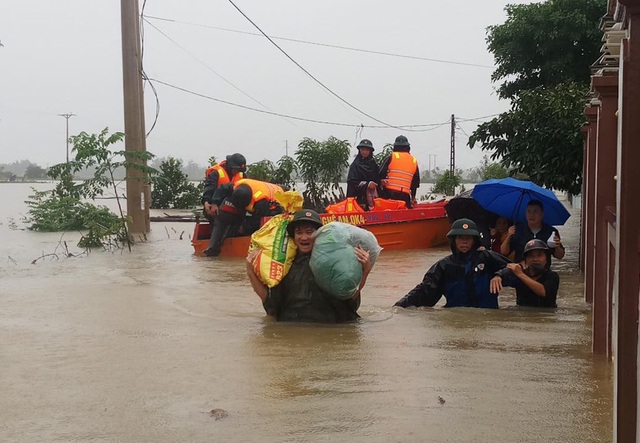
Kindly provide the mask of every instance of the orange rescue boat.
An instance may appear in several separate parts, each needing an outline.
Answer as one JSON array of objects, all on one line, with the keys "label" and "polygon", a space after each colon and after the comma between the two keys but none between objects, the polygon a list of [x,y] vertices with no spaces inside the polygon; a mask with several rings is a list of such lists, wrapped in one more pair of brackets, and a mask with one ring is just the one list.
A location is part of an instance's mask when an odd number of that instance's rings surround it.
[{"label": "orange rescue boat", "polygon": [[[381,247],[388,250],[423,249],[441,245],[447,242],[446,235],[450,226],[445,210],[446,201],[438,201],[418,204],[412,209],[389,210],[361,212],[349,212],[338,214],[319,214],[324,224],[334,221],[352,224],[367,230],[375,235]],[[245,257],[250,243],[250,235],[241,237],[231,237],[224,240],[221,249],[220,257]],[[196,255],[202,255],[208,244],[211,233],[211,225],[207,222],[197,222],[195,226],[192,243]]]}]

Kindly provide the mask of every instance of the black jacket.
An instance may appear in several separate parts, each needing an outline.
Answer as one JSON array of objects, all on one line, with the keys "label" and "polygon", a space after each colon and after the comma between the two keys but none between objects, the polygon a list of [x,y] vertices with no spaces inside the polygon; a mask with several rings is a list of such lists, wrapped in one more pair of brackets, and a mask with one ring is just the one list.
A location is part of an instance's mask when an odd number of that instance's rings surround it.
[{"label": "black jacket", "polygon": [[380,183],[379,167],[372,155],[365,158],[358,154],[350,165],[347,178],[347,197],[355,197],[360,204],[366,203],[366,194],[368,182],[375,182],[379,187]]}]

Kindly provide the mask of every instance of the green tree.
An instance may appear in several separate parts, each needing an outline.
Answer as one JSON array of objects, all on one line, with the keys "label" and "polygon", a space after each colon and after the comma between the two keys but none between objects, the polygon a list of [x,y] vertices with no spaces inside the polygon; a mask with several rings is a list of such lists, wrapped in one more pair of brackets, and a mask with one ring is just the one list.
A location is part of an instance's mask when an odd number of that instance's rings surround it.
[{"label": "green tree", "polygon": [[24,178],[27,179],[39,179],[46,178],[47,176],[47,171],[43,168],[35,164],[30,164],[26,169],[24,174]]},{"label": "green tree", "polygon": [[295,155],[299,173],[305,185],[303,195],[305,199],[305,207],[310,207],[322,212],[329,202],[336,199],[342,198],[343,194],[339,184],[340,179],[347,167],[350,153],[350,144],[345,140],[339,140],[331,135],[327,141],[319,141],[305,137],[299,144]]},{"label": "green tree", "polygon": [[511,111],[479,126],[470,139],[470,145],[480,142],[483,150],[493,151],[491,158],[501,158],[501,164],[516,173],[524,174],[537,184],[578,194],[581,189],[583,139],[580,128],[584,121],[583,110],[589,92],[583,87],[574,83],[563,83],[549,90],[538,88],[531,91],[525,91],[513,101]]},{"label": "green tree", "polygon": [[432,188],[433,193],[443,194],[449,196],[455,195],[455,187],[460,186],[461,180],[460,175],[456,173],[452,173],[450,170],[446,170],[441,176],[439,176],[436,182]]},{"label": "green tree", "polygon": [[183,164],[181,160],[170,157],[160,164],[158,174],[153,176],[152,181],[153,186],[151,196],[151,208],[166,208],[183,209],[192,208],[197,205],[200,199],[200,193],[196,185],[190,182],[187,174],[182,171]]},{"label": "green tree", "polygon": [[474,173],[478,180],[482,181],[490,179],[500,179],[505,178],[509,176],[509,172],[501,163],[497,162],[489,162],[489,156],[485,155],[479,167],[475,169]]},{"label": "green tree", "polygon": [[385,160],[390,156],[393,151],[393,145],[391,144],[387,144],[383,146],[382,150],[376,154],[374,154],[374,158],[376,162],[376,164],[380,167]]},{"label": "green tree", "polygon": [[[72,161],[52,166],[47,173],[55,180],[60,180],[53,191],[35,192],[26,203],[30,208],[25,219],[31,230],[49,230],[88,229],[77,245],[88,248],[110,245],[114,243],[125,244],[130,248],[132,243],[117,187],[118,183],[114,177],[114,171],[118,168],[136,169],[150,175],[156,171],[146,166],[146,162],[154,156],[149,152],[112,151],[111,146],[122,141],[125,133],[118,132],[110,134],[107,127],[98,134],[88,134],[84,132],[70,138],[75,156]],[[80,199],[95,199],[103,194],[106,189],[111,190],[115,196],[119,210],[119,217],[103,207],[96,207]],[[78,183],[73,181],[74,174],[80,171],[93,171],[91,178]],[[57,220],[57,223],[49,223],[50,220]]]},{"label": "green tree", "polygon": [[269,182],[272,182],[274,177],[276,166],[269,160],[265,159],[258,162],[248,165],[246,175],[247,178]]},{"label": "green tree", "polygon": [[286,189],[292,188],[294,184],[294,175],[297,171],[297,166],[294,159],[288,156],[283,156],[276,164],[266,159],[259,161],[248,166],[246,176],[250,178],[277,184]]},{"label": "green tree", "polygon": [[491,159],[500,159],[503,166],[528,175],[539,184],[576,193],[580,192],[582,165],[582,141],[579,130],[584,121],[583,109],[587,99],[591,64],[598,58],[601,42],[600,19],[606,11],[606,0],[549,0],[543,3],[537,3],[507,6],[507,20],[503,24],[489,27],[487,41],[489,50],[493,53],[497,66],[491,80],[503,82],[498,88],[500,98],[511,100],[511,110],[479,126],[469,139],[469,146],[473,148],[478,143],[483,150],[492,152]]}]

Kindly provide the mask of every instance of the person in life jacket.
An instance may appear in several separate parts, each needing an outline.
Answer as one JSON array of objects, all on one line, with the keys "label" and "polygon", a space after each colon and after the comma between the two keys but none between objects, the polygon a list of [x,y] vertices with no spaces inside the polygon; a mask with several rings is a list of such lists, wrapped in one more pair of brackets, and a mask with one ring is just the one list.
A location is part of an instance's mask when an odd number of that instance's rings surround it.
[{"label": "person in life jacket", "polygon": [[212,231],[208,248],[204,252],[206,256],[215,256],[219,255],[222,244],[225,238],[232,236],[249,235],[259,229],[262,217],[272,216],[282,213],[283,209],[275,198],[275,193],[283,190],[280,186],[262,181],[250,179],[242,179],[235,182],[222,185],[217,188],[211,200],[219,209],[213,223]]},{"label": "person in life jacket", "polygon": [[411,208],[415,202],[417,189],[420,185],[420,176],[416,158],[410,154],[410,144],[405,136],[401,135],[395,138],[393,146],[393,151],[389,157],[384,161],[380,168],[380,177],[383,190],[383,198],[405,201],[408,208]]},{"label": "person in life jacket", "polygon": [[453,223],[447,235],[450,241],[452,254],[436,262],[427,272],[420,283],[394,305],[399,307],[424,306],[434,306],[444,294],[446,301],[445,308],[457,307],[498,308],[498,294],[496,290],[492,292],[491,281],[495,274],[506,266],[510,261],[499,253],[480,248],[480,234],[476,224],[470,219],[462,218]]},{"label": "person in life jacket", "polygon": [[218,212],[219,208],[212,200],[215,192],[218,187],[225,184],[234,183],[243,178],[246,171],[246,159],[242,154],[237,153],[227,156],[225,160],[208,168],[205,173],[205,183],[203,191],[202,202],[204,209],[204,215],[211,223]]}]

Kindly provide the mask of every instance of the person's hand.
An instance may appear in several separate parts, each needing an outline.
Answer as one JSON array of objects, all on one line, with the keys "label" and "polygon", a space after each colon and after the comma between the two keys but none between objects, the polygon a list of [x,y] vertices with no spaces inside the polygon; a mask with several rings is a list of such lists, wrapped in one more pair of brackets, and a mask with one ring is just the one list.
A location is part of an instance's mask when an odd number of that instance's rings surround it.
[{"label": "person's hand", "polygon": [[359,244],[354,249],[358,261],[362,266],[364,275],[368,274],[371,270],[373,266],[372,261],[371,263],[370,253],[362,248]]},{"label": "person's hand", "polygon": [[218,205],[206,202],[205,201],[204,208],[208,215],[214,216],[218,214],[219,207],[218,206]]},{"label": "person's hand", "polygon": [[418,199],[414,198],[412,200],[412,206],[414,206],[418,204],[417,200]]},{"label": "person's hand", "polygon": [[490,280],[490,293],[494,294],[498,294],[502,289],[502,280],[501,276],[496,276]]},{"label": "person's hand", "polygon": [[377,188],[377,184],[375,182],[372,181],[368,182],[368,186],[367,184],[368,189],[375,189]]},{"label": "person's hand", "polygon": [[515,225],[513,225],[509,227],[507,232],[508,236],[513,236],[515,234],[516,230]]},{"label": "person's hand", "polygon": [[255,260],[259,253],[261,252],[260,249],[256,249],[248,253],[248,254],[246,258],[247,265],[251,267],[252,268]]},{"label": "person's hand", "polygon": [[368,183],[366,182],[368,181],[362,181],[358,183],[358,188],[362,188],[366,187]]},{"label": "person's hand", "polygon": [[554,236],[553,240],[555,245],[555,247],[559,247],[562,249],[564,249],[564,247],[558,234],[556,233]]},{"label": "person's hand", "polygon": [[523,275],[523,268],[521,264],[519,263],[509,263],[505,266],[509,269],[517,276],[519,277]]},{"label": "person's hand", "polygon": [[389,181],[388,179],[382,179],[381,181],[381,185],[383,186],[387,186]]}]

